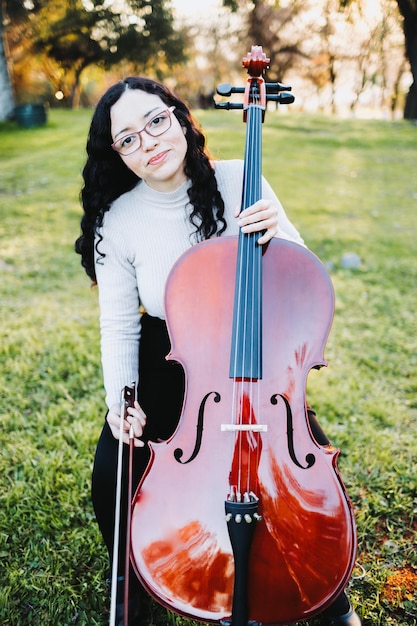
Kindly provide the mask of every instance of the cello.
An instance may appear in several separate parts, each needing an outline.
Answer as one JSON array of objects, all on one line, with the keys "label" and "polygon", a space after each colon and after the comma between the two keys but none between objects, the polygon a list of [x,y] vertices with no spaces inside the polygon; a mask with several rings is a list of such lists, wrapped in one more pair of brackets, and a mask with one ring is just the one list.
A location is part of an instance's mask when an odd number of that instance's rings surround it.
[{"label": "cello", "polygon": [[[165,294],[166,320],[172,348],[167,358],[179,362],[185,371],[186,388],[180,421],[174,434],[166,441],[149,443],[151,458],[132,501],[130,535],[132,567],[145,588],[162,606],[187,617],[224,626],[275,625],[307,619],[323,611],[343,590],[353,569],[356,549],[356,532],[352,508],[337,468],[338,449],[319,445],[312,435],[307,418],[305,393],[308,371],[325,365],[324,348],[333,321],[334,293],[330,278],[320,260],[304,246],[276,237],[263,246],[257,244],[259,233],[241,234],[237,237],[223,237],[198,243],[179,258],[168,277]],[[261,132],[268,98],[283,102],[292,101],[283,84],[266,84],[263,75],[270,62],[256,45],[243,61],[248,73],[243,105],[246,134],[242,211],[262,197]],[[229,86],[221,86],[222,95],[235,91]],[[227,103],[223,108],[237,108]]]}]

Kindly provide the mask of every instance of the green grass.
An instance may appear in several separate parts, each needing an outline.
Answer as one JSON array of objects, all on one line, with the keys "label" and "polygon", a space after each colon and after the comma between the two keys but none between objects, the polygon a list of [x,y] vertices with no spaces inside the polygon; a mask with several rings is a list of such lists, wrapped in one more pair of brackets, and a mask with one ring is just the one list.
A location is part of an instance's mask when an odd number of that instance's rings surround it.
[{"label": "green grass", "polygon": [[[417,340],[416,304],[417,268],[417,128],[405,122],[350,120],[292,114],[268,113],[264,128],[264,171],[308,245],[328,265],[336,292],[335,321],[325,353],[330,366],[309,376],[308,395],[328,435],[342,451],[339,464],[355,510],[358,529],[358,564],[349,592],[366,626],[416,625],[417,404],[416,400]],[[72,250],[78,233],[81,212],[78,197],[90,111],[51,111],[47,126],[26,131],[9,124],[0,126],[0,294],[1,310],[0,447],[1,494],[0,519],[0,624],[10,626],[103,625],[107,623],[106,556],[95,521],[90,500],[90,477],[95,445],[103,421],[104,405],[100,366],[97,297]],[[212,111],[199,114],[213,152],[222,159],[242,156],[244,129],[239,113]],[[156,607],[149,622],[157,626],[191,624]],[[343,268],[342,256],[354,252],[362,261],[357,269]]]}]

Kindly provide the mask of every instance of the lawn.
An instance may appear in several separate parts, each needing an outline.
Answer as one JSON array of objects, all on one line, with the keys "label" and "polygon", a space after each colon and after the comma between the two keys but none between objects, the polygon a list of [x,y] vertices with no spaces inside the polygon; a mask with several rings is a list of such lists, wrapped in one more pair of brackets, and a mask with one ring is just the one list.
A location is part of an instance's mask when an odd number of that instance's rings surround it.
[{"label": "lawn", "polygon": [[[290,113],[268,112],[264,128],[264,172],[307,244],[328,267],[336,292],[335,320],[325,352],[329,366],[308,376],[308,397],[332,443],[341,449],[339,465],[356,514],[358,534],[358,557],[349,592],[365,626],[417,625],[417,520],[417,407],[416,394],[417,346],[416,297],[417,275],[417,126],[401,121],[350,120]],[[102,425],[104,406],[100,364],[97,297],[73,250],[81,213],[78,197],[90,111],[51,111],[45,127],[23,130],[6,123],[0,126],[0,300],[1,304],[0,377],[0,498],[0,623],[5,626],[35,626],[107,625],[107,562],[90,501],[90,478],[95,444]],[[208,135],[210,149],[219,158],[242,157],[245,129],[237,112],[211,111],[197,113]],[[156,626],[192,624],[155,606],[148,621]]]}]

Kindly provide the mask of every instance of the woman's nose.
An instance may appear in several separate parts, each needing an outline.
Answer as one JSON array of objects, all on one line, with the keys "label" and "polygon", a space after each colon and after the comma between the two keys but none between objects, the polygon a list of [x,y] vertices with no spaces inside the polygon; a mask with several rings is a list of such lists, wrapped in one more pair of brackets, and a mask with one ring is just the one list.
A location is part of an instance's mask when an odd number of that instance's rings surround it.
[{"label": "woman's nose", "polygon": [[145,132],[143,132],[141,136],[141,146],[144,151],[151,149],[157,145],[158,143],[158,137],[155,137],[150,135]]}]

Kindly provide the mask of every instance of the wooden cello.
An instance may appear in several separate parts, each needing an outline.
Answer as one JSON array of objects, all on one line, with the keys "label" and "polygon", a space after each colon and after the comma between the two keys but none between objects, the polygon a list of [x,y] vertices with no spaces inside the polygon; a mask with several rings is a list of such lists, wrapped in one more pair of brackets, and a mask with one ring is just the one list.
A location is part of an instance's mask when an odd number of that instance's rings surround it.
[{"label": "wooden cello", "polygon": [[[174,435],[168,441],[150,444],[151,458],[132,503],[131,559],[137,575],[148,592],[167,608],[193,619],[230,626],[281,624],[306,619],[322,611],[338,596],[347,583],[354,564],[356,543],[353,513],[335,463],[339,451],[329,446],[320,446],[312,436],[307,419],[305,393],[309,369],[325,365],[324,348],[333,318],[334,298],[331,282],[323,265],[306,247],[275,237],[264,248],[255,243],[260,234],[241,234],[237,237],[222,237],[195,245],[178,260],[167,281],[165,301],[171,351],[167,358],[180,362],[185,371],[186,389],[181,419]],[[283,85],[266,85],[262,76],[269,63],[260,47],[254,47],[243,62],[249,75],[245,91],[244,116],[247,125],[242,210],[261,198],[261,129],[269,90],[278,101]]]}]

